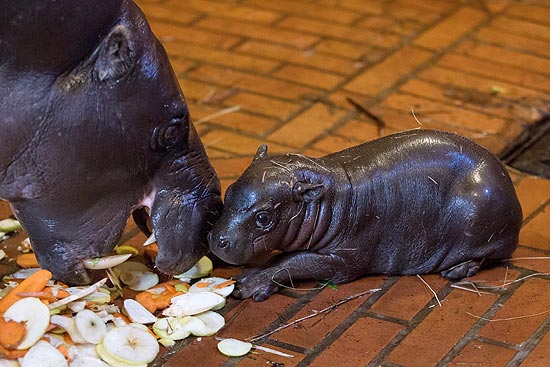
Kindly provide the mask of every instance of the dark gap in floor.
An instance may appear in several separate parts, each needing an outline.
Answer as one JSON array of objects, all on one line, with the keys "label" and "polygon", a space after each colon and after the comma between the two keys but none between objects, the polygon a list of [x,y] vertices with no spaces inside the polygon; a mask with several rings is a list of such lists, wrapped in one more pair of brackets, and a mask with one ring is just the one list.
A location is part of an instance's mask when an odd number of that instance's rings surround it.
[{"label": "dark gap in floor", "polygon": [[524,132],[503,151],[499,156],[504,163],[520,171],[541,177],[550,178],[550,114],[546,114],[538,122],[527,127]]}]

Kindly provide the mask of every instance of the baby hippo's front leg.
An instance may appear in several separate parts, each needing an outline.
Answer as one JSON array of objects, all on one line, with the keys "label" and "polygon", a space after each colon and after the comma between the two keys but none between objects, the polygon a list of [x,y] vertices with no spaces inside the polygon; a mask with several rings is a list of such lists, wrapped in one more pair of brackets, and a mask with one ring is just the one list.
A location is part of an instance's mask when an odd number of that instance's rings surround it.
[{"label": "baby hippo's front leg", "polygon": [[279,290],[278,284],[284,284],[289,282],[290,280],[311,279],[319,280],[332,279],[337,272],[337,267],[339,262],[341,268],[341,261],[338,257],[311,252],[295,252],[297,253],[285,254],[278,256],[265,268],[261,269],[257,268],[246,271],[237,278],[237,283],[233,295],[238,298],[242,299],[251,297],[256,301],[264,301]]}]

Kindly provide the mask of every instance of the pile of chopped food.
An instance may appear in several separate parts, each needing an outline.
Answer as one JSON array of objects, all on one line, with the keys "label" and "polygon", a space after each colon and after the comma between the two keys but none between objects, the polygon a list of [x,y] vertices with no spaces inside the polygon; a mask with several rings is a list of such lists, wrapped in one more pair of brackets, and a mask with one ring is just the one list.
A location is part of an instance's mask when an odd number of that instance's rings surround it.
[{"label": "pile of chopped food", "polygon": [[[224,317],[215,311],[224,307],[226,297],[230,295],[234,287],[233,280],[209,276],[212,270],[212,262],[204,256],[192,269],[165,282],[159,282],[159,277],[144,262],[128,260],[139,253],[138,249],[125,245],[115,249],[117,254],[103,258],[84,260],[85,268],[98,270],[105,269],[112,286],[108,287],[107,278],[87,287],[71,287],[51,279],[52,275],[48,270],[40,269],[27,240],[19,249],[21,253],[16,260],[21,270],[3,278],[4,288],[0,290],[0,366],[34,367],[38,366],[103,367],[146,366],[156,358],[160,349],[159,344],[169,347],[191,335],[199,337],[212,336],[225,325]],[[228,356],[243,355],[249,350],[231,340],[222,340],[217,348]],[[7,234],[21,229],[15,220],[7,219],[0,222],[0,240]],[[121,297],[125,288],[133,290],[131,297]],[[150,252],[155,253],[154,244]]]}]

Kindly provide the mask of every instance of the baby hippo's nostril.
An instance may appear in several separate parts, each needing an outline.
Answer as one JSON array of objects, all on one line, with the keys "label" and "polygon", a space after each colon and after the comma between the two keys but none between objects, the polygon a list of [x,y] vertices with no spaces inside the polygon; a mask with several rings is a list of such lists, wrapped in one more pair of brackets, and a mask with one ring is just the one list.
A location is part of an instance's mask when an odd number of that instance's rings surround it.
[{"label": "baby hippo's nostril", "polygon": [[220,238],[219,245],[220,248],[225,248],[230,247],[231,243],[228,239],[224,238]]}]

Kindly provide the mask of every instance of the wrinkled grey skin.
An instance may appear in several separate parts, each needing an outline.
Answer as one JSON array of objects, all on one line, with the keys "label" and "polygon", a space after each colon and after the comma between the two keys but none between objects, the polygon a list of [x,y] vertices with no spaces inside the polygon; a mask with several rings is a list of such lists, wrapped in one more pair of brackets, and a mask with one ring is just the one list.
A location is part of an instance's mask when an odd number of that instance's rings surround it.
[{"label": "wrinkled grey skin", "polygon": [[268,157],[266,145],[260,147],[252,164],[226,192],[223,215],[215,225],[209,238],[211,250],[224,261],[237,265],[244,264],[273,251],[281,251],[262,269],[250,269],[239,278],[234,294],[241,298],[251,297],[257,301],[264,300],[279,289],[273,280],[280,283],[301,279],[331,280],[335,283],[347,282],[367,274],[416,274],[439,272],[445,277],[453,279],[474,275],[481,266],[510,256],[516,247],[522,219],[522,212],[512,183],[503,166],[494,155],[467,139],[446,132],[423,130],[412,130],[389,136],[316,159],[294,154]]},{"label": "wrinkled grey skin", "polygon": [[164,49],[153,35],[143,14],[133,2],[118,0],[4,0],[0,6],[0,196],[9,201],[16,215],[28,232],[40,265],[52,272],[55,278],[71,284],[88,283],[89,277],[80,260],[109,254],[120,237],[128,218],[134,210],[149,206],[159,249],[156,265],[160,271],[170,274],[182,272],[192,266],[207,250],[206,235],[221,209],[219,182],[190,119],[187,106]]}]

